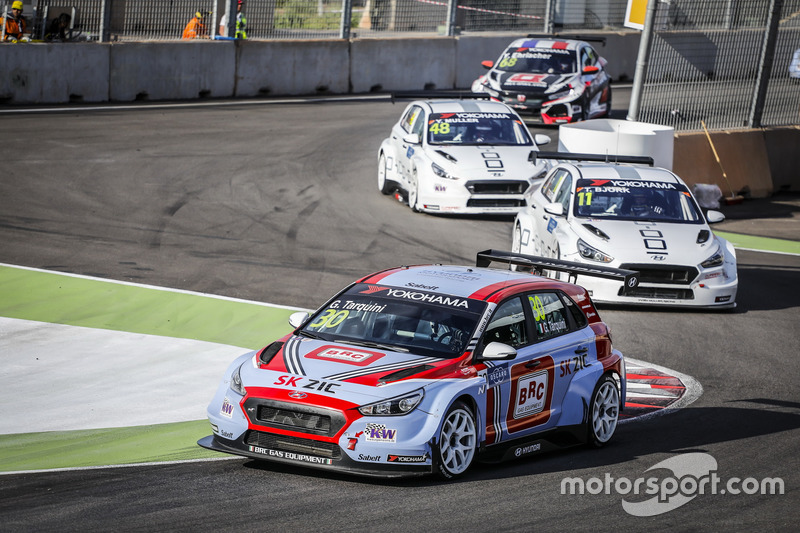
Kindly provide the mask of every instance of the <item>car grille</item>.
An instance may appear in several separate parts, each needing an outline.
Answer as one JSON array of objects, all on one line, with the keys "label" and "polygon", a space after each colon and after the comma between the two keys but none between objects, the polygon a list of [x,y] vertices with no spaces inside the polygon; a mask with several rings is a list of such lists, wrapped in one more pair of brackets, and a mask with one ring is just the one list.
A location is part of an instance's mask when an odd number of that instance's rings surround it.
[{"label": "car grille", "polygon": [[343,415],[339,412],[315,407],[255,398],[249,398],[244,405],[245,411],[253,424],[258,425],[318,435],[333,436],[343,427],[346,421]]},{"label": "car grille", "polygon": [[527,189],[529,185],[528,181],[508,180],[489,180],[487,181],[468,181],[465,186],[473,194],[501,194],[516,195],[523,194]]},{"label": "car grille", "polygon": [[660,287],[642,287],[640,286],[635,288],[626,290],[625,287],[620,287],[619,296],[658,299],[689,300],[694,299],[694,292],[690,289]]},{"label": "car grille", "polygon": [[333,443],[322,442],[309,439],[273,434],[257,431],[250,431],[245,439],[245,444],[270,449],[304,454],[333,459],[339,459],[341,456],[341,450],[339,446]]},{"label": "car grille", "polygon": [[506,199],[500,198],[498,199],[469,199],[467,202],[467,207],[479,207],[483,208],[490,207],[523,207],[526,205],[524,199]]},{"label": "car grille", "polygon": [[698,275],[698,270],[693,267],[679,266],[659,267],[655,267],[645,264],[622,264],[619,268],[638,271],[640,273],[639,280],[640,283],[675,284],[689,285]]}]

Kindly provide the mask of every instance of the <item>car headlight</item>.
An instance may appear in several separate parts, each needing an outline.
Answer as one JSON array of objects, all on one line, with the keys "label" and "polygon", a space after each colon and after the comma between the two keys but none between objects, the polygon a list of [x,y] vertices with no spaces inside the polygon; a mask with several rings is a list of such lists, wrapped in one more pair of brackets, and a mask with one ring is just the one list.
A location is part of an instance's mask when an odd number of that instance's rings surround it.
[{"label": "car headlight", "polygon": [[722,251],[718,248],[715,253],[703,262],[701,264],[702,267],[707,269],[723,265],[724,257]]},{"label": "car headlight", "polygon": [[412,411],[421,401],[424,395],[423,390],[420,389],[410,394],[362,406],[358,408],[359,412],[363,415],[368,416],[390,416],[403,415]]},{"label": "car headlight", "polygon": [[578,251],[582,258],[593,261],[607,263],[613,261],[613,257],[609,256],[603,252],[587,244],[583,241],[579,239],[577,243]]},{"label": "car headlight", "polygon": [[550,101],[557,100],[563,98],[564,98],[570,95],[572,91],[571,89],[565,89],[567,90],[562,90],[554,93],[547,96]]},{"label": "car headlight", "polygon": [[234,371],[231,376],[230,388],[235,392],[245,397],[246,392],[243,385],[240,374],[242,366],[246,363],[244,363],[237,367]]},{"label": "car headlight", "polygon": [[433,172],[436,176],[447,179],[457,179],[457,178],[450,176],[443,168],[438,165],[432,162],[431,167]]}]

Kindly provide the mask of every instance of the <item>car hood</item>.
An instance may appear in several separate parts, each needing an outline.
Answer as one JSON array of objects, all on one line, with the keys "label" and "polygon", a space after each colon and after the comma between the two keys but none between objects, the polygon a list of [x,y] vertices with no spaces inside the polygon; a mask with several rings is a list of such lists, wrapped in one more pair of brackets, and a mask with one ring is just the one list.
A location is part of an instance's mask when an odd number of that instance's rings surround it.
[{"label": "car hood", "polygon": [[429,147],[433,150],[431,156],[434,162],[442,167],[455,177],[472,179],[479,178],[491,178],[510,179],[531,178],[540,172],[546,164],[541,161],[536,164],[529,163],[530,152],[536,151],[535,146],[476,145],[468,146],[437,145]]},{"label": "car hood", "polygon": [[499,72],[496,78],[492,77],[489,78],[495,88],[499,88],[504,91],[531,94],[544,94],[549,88],[561,86],[567,83],[577,76],[575,73],[563,74],[548,74],[505,72]]},{"label": "car hood", "polygon": [[[592,219],[575,219],[573,226],[578,236],[590,245],[614,257],[615,262],[643,264],[666,264],[696,266],[710,257],[717,248],[717,243],[706,224],[692,224],[644,222]],[[709,232],[709,238],[702,243],[697,242],[701,231]],[[599,236],[598,232],[602,233],[607,239]]]},{"label": "car hood", "polygon": [[461,359],[444,359],[375,348],[367,348],[343,342],[331,342],[290,335],[282,341],[275,342],[257,353],[241,367],[240,374],[245,389],[252,395],[311,404],[320,399],[326,404],[334,400],[356,405],[361,405],[411,392],[438,380],[475,377],[477,373],[471,365],[464,366]]}]

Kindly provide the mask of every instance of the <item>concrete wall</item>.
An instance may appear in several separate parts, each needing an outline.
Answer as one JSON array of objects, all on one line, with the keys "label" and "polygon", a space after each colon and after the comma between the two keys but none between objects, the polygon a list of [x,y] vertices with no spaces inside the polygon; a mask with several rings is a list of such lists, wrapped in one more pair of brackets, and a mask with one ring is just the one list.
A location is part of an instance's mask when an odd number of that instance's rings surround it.
[{"label": "concrete wall", "polygon": [[[448,37],[294,41],[208,41],[125,43],[37,43],[0,45],[0,102],[11,105],[144,100],[161,100],[296,95],[365,93],[379,91],[415,91],[427,89],[466,89],[485,71],[479,62],[497,58],[514,34]],[[800,128],[785,128],[765,131],[717,132],[711,134],[731,185],[727,184],[703,134],[676,134],[674,150],[674,170],[690,183],[717,183],[726,194],[747,187],[753,196],[766,196],[777,190],[800,190],[800,179],[794,169],[800,168]],[[633,79],[639,40],[639,33],[598,32],[581,36],[604,38],[606,43],[594,43],[600,54],[609,60],[608,72],[616,82]]]}]

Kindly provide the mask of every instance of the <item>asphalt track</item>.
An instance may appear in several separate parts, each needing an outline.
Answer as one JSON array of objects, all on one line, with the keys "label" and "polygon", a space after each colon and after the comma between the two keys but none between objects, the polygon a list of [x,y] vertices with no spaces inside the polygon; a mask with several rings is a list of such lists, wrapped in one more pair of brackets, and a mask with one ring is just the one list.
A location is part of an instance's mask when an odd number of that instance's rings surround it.
[{"label": "asphalt track", "polygon": [[[520,530],[639,530],[652,527],[686,530],[794,530],[798,515],[800,399],[796,358],[800,265],[797,197],[780,197],[723,208],[730,219],[714,229],[745,235],[739,250],[740,306],[733,314],[607,308],[602,314],[613,330],[615,345],[628,356],[693,375],[705,389],[699,400],[675,414],[622,425],[613,444],[602,450],[575,449],[497,466],[478,465],[464,481],[450,484],[431,480],[385,482],[334,475],[237,459],[0,476],[0,516],[4,530],[356,530],[408,531],[424,527],[441,531]],[[405,206],[379,194],[375,186],[375,149],[403,108],[384,101],[316,104],[272,103],[263,104],[91,111],[80,107],[56,113],[0,114],[0,127],[15,134],[3,140],[12,162],[0,180],[0,262],[288,306],[313,307],[358,275],[398,264],[429,262],[471,263],[477,250],[510,246],[509,219],[446,218],[412,214]],[[659,462],[690,452],[703,452],[715,457],[720,478],[782,478],[785,495],[703,494],[676,509],[651,518],[635,517],[624,509],[621,501],[645,499],[617,494],[560,494],[564,477],[635,479],[657,474],[645,472]],[[2,408],[10,414],[18,403],[38,403],[58,418],[58,406],[32,376]],[[233,316],[197,327],[202,331],[269,332],[269,327],[242,323]],[[260,340],[250,332],[242,343],[221,342],[246,347]],[[66,453],[70,443],[62,443],[48,454]],[[86,394],[115,392],[86,386]],[[157,305],[137,312],[159,314]],[[102,444],[106,435],[89,435]]]}]

